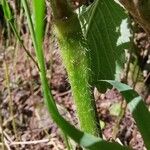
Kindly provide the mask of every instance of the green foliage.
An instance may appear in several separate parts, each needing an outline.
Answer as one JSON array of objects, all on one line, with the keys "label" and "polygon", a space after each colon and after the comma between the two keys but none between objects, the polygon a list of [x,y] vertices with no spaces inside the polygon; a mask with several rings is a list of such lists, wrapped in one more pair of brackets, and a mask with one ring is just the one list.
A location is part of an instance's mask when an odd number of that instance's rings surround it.
[{"label": "green foliage", "polygon": [[146,146],[148,150],[150,149],[150,141],[149,143],[150,135],[150,127],[149,129],[150,123],[150,113],[143,100],[132,88],[127,85],[120,83],[116,81],[105,81],[107,82],[114,86],[124,97],[125,98],[128,105],[128,108],[132,114],[136,122],[138,128],[143,138],[145,145]]},{"label": "green foliage", "polygon": [[4,12],[4,15],[7,20],[7,21],[11,21],[13,18],[9,5],[7,1],[5,0],[1,0],[1,4]]},{"label": "green foliage", "polygon": [[125,48],[129,48],[130,36],[131,36],[130,31],[128,27],[128,17],[125,13],[122,7],[121,7],[112,0],[95,0],[95,2],[86,10],[81,11],[80,18],[83,29],[83,31],[87,39],[87,42],[90,48],[88,52],[90,59],[91,68],[92,72],[92,79],[94,83],[93,84],[97,86],[101,91],[105,90],[108,86],[105,82],[105,84],[101,83],[98,83],[98,80],[105,79],[119,79],[123,68],[123,65],[125,61]]},{"label": "green foliage", "polygon": [[42,47],[44,36],[44,31],[45,19],[46,15],[45,13],[46,9],[45,2],[44,0],[33,0],[33,8],[34,6],[33,10],[34,9],[33,13],[34,11],[35,23],[35,32],[37,40],[37,44]]}]

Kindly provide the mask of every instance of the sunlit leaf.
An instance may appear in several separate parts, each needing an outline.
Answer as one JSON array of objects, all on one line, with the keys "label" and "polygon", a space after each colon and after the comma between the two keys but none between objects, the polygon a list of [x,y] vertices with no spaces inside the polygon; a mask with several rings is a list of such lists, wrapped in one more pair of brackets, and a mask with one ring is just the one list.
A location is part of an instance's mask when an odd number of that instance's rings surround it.
[{"label": "sunlit leaf", "polygon": [[103,79],[119,79],[123,68],[123,65],[125,61],[125,55],[124,50],[129,47],[129,43],[131,35],[128,25],[128,17],[125,13],[122,7],[117,4],[114,0],[95,0],[95,1],[91,6],[81,13],[80,18],[83,29],[83,31],[87,39],[88,44],[90,48],[89,54],[89,58],[91,58],[90,65],[91,63],[92,77],[93,81],[96,86],[101,90],[105,89],[108,86],[105,84],[99,83],[96,81]]},{"label": "sunlit leaf", "polygon": [[106,80],[106,82],[110,83],[112,85],[123,95],[126,100],[128,104],[128,107],[134,118],[136,122],[138,128],[141,133],[142,136],[145,144],[148,150],[150,149],[150,127],[150,111],[149,113],[148,109],[141,96],[140,96],[130,87],[129,86],[119,82],[115,81]]}]

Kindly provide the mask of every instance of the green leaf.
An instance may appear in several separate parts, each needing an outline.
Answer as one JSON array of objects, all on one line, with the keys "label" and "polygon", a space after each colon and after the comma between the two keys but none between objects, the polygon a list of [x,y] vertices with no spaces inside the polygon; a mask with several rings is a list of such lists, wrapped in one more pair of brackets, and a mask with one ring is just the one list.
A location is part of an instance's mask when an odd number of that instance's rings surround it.
[{"label": "green leaf", "polygon": [[[53,116],[52,114],[54,120],[61,129],[67,134],[76,142],[82,146],[90,150],[109,150],[113,149],[118,150],[129,150],[131,149],[124,146],[122,146],[115,142],[111,143],[103,140],[100,138],[95,137],[91,135],[81,131],[77,129],[69,123],[59,114],[55,112],[55,114],[53,111]],[[51,106],[49,105],[48,107],[50,108]]]},{"label": "green leaf", "polygon": [[13,18],[9,5],[7,1],[6,0],[2,0],[1,3],[4,13],[4,15],[7,21],[11,21]]},{"label": "green leaf", "polygon": [[83,27],[83,31],[87,39],[88,44],[90,49],[89,54],[90,59],[91,57],[90,65],[91,63],[91,68],[93,75],[93,83],[101,90],[106,89],[104,88],[109,87],[105,84],[99,83],[102,85],[99,85],[98,80],[107,79],[111,80],[119,77],[125,61],[125,56],[124,49],[129,47],[129,43],[131,35],[130,31],[128,27],[128,17],[125,13],[122,7],[117,4],[114,0],[95,0],[95,1],[86,11],[82,12],[80,17],[81,23]]},{"label": "green leaf", "polygon": [[45,4],[45,0],[33,0],[34,13],[35,21],[35,31],[37,43],[38,45],[42,45],[43,41],[44,33],[45,17],[46,17],[45,11],[46,7]]},{"label": "green leaf", "polygon": [[134,118],[136,122],[138,128],[143,138],[145,145],[146,146],[148,150],[150,149],[150,113],[144,102],[141,97],[142,96],[139,96],[137,92],[136,92],[130,87],[129,86],[122,83],[116,81],[106,80],[106,82],[110,83],[112,85],[123,95],[126,100],[128,104],[128,107]]}]

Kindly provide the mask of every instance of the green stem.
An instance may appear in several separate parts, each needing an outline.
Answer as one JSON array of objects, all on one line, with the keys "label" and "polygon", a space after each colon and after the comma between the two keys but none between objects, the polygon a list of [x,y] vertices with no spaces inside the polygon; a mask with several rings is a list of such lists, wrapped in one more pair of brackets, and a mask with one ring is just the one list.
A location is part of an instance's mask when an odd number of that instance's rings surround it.
[{"label": "green stem", "polygon": [[6,19],[14,33],[16,37],[20,43],[26,53],[29,57],[34,62],[38,69],[39,69],[38,65],[36,61],[31,54],[25,47],[21,38],[20,37],[20,36],[14,23],[13,22],[13,17],[11,12],[9,6],[8,2],[6,0],[2,0],[2,6],[4,13]]},{"label": "green stem", "polygon": [[[98,136],[100,131],[98,127],[99,125],[98,120],[96,116],[95,109],[95,104],[94,99],[92,95],[91,88],[89,84],[90,77],[90,73],[91,73],[88,67],[87,48],[86,42],[82,34],[81,27],[77,16],[75,13],[71,12],[69,15],[65,13],[64,12],[64,16],[58,17],[59,16],[54,16],[55,20],[56,29],[56,33],[58,38],[64,63],[67,70],[69,79],[71,86],[74,99],[81,128],[82,129],[86,132]],[[63,5],[60,5],[62,6],[58,6],[60,12],[61,8],[63,13],[64,8]],[[67,13],[68,12],[71,10],[67,10],[68,7],[67,5],[64,4]],[[51,9],[55,10],[55,6]],[[65,3],[66,2],[64,0],[63,3]],[[56,13],[53,14],[55,15]]]}]

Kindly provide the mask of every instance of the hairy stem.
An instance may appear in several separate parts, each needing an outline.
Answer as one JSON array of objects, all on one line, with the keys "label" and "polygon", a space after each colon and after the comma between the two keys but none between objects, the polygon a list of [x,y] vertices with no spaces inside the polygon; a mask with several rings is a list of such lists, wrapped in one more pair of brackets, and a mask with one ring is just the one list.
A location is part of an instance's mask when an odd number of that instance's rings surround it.
[{"label": "hairy stem", "polygon": [[[98,119],[97,119],[95,111],[95,104],[93,96],[92,97],[91,86],[89,85],[90,75],[90,71],[88,67],[88,62],[87,53],[88,49],[86,43],[86,41],[83,36],[78,18],[76,14],[72,12],[67,4],[64,0],[60,6],[57,0],[54,3],[59,5],[55,5],[57,7],[53,7],[54,5],[51,5],[55,16],[53,17],[55,18],[56,32],[59,42],[64,63],[67,70],[68,75],[71,86],[74,99],[77,110],[77,114],[79,119],[81,129],[96,136],[99,136],[100,134]],[[59,15],[59,13],[59,12],[63,12],[63,14]],[[56,13],[54,13],[58,10],[60,11]],[[55,9],[58,7],[58,9],[56,10]],[[70,12],[69,14],[67,13]]]}]

